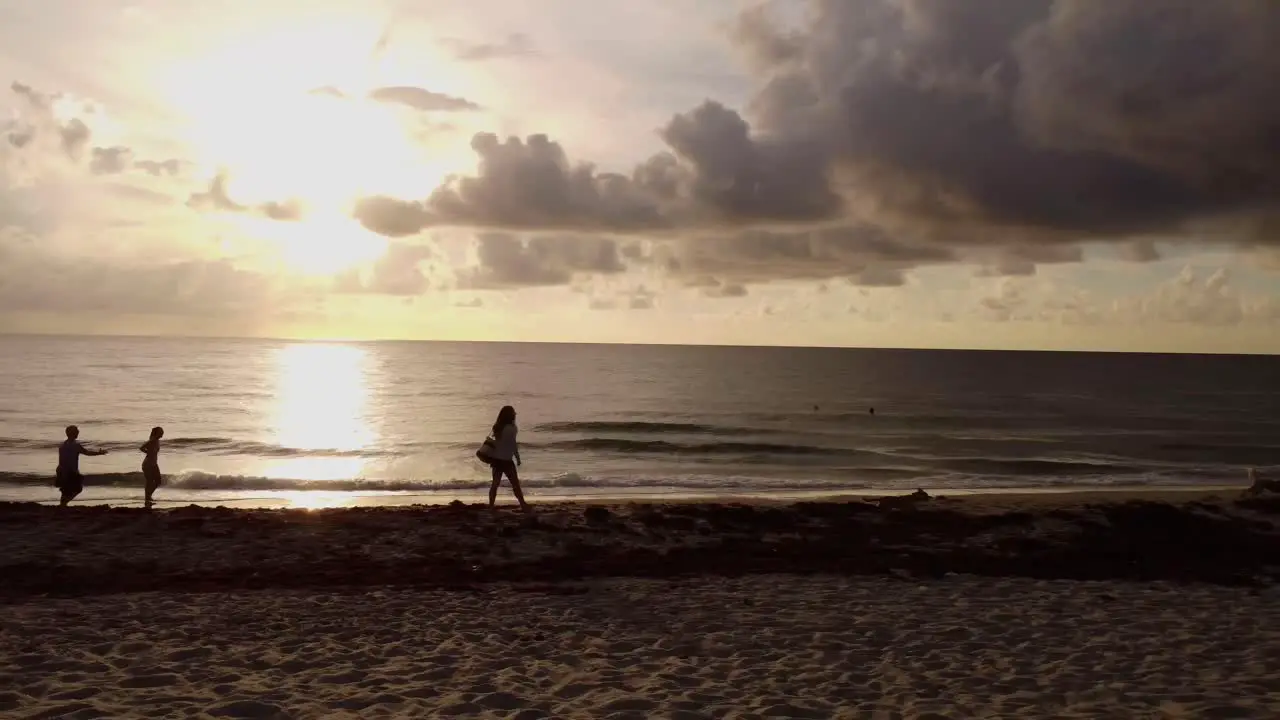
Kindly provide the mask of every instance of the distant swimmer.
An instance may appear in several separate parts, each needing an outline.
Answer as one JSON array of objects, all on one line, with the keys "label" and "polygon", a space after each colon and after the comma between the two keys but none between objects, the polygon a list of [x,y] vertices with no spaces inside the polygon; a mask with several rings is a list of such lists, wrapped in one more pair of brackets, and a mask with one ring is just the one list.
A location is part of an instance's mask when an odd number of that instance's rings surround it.
[{"label": "distant swimmer", "polygon": [[164,434],[164,429],[158,426],[152,428],[149,440],[138,449],[145,454],[141,466],[145,481],[144,507],[150,508],[154,505],[153,496],[155,491],[162,483],[162,477],[158,464],[158,456],[160,449],[160,441]]},{"label": "distant swimmer", "polygon": [[55,486],[59,488],[61,493],[60,506],[64,507],[83,491],[83,477],[79,471],[79,459],[80,455],[93,456],[100,456],[108,454],[106,450],[87,450],[78,441],[79,431],[77,426],[71,425],[65,428],[66,440],[59,447],[59,463],[56,470],[56,477]]},{"label": "distant swimmer", "polygon": [[872,408],[869,408],[869,414],[874,416],[876,412],[874,407],[870,407]]}]

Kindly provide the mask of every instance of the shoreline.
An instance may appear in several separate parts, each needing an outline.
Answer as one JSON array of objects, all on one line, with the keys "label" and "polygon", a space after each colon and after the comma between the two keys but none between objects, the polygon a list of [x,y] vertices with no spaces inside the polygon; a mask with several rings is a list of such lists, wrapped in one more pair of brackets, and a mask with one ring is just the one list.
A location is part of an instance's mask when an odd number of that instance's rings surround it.
[{"label": "shoreline", "polygon": [[[483,502],[485,490],[393,491],[327,491],[322,489],[230,492],[226,491],[192,490],[164,485],[156,495],[157,509],[173,509],[190,506],[247,509],[297,509],[304,510],[377,507],[436,507],[458,501],[465,503]],[[772,490],[739,492],[687,491],[669,487],[624,492],[614,488],[574,488],[569,491],[541,488],[525,492],[531,502],[543,504],[585,503],[603,504],[664,503],[695,503],[699,504],[829,502],[873,499],[911,490],[884,488],[855,488],[837,491],[829,489],[793,491]],[[947,488],[921,487],[933,497],[963,499],[1020,499],[1029,502],[1039,499],[1100,499],[1208,496],[1243,492],[1248,485],[1223,483],[1204,485],[1129,485],[1097,486],[1077,485]],[[141,488],[90,486],[71,504],[83,507],[142,507],[143,500]],[[0,493],[0,503],[33,503],[56,507],[58,499],[55,487],[26,486],[22,492]],[[499,493],[499,505],[513,502],[508,484],[504,483]]]},{"label": "shoreline", "polygon": [[82,596],[151,591],[204,592],[277,589],[348,589],[381,586],[470,589],[497,583],[553,584],[619,577],[661,579],[772,574],[885,575],[906,579],[930,579],[961,575],[1066,580],[1168,581],[1257,587],[1280,582],[1280,496],[1244,497],[1242,488],[1207,490],[1113,490],[1064,493],[946,495],[913,500],[910,496],[838,497],[802,501],[750,500],[609,502],[599,500],[537,503],[528,515],[504,504],[495,509],[473,504],[362,507],[329,509],[241,509],[195,506],[157,510],[81,505],[63,509],[31,503],[0,503],[1,603],[42,595]]}]

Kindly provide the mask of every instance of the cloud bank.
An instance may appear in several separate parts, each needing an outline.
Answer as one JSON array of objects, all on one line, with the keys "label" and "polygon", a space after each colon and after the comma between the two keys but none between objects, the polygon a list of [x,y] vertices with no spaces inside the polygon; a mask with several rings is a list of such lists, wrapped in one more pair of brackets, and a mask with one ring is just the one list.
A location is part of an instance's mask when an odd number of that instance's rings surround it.
[{"label": "cloud bank", "polygon": [[989,274],[1027,275],[1040,263],[1080,258],[1078,242],[1113,241],[1134,261],[1157,259],[1149,236],[1194,240],[1207,225],[1244,228],[1231,239],[1244,244],[1274,244],[1280,237],[1272,231],[1280,205],[1280,74],[1280,5],[1262,0],[1225,3],[1125,0],[1105,3],[983,0],[813,0],[803,27],[774,25],[763,6],[745,11],[731,34],[759,85],[744,114],[712,100],[673,117],[659,132],[668,149],[624,173],[600,172],[590,161],[572,161],[560,143],[543,135],[505,139],[481,133],[471,141],[480,166],[475,176],[456,177],[418,200],[371,198],[357,212],[365,227],[397,238],[436,226],[466,226],[511,232],[595,232],[607,237],[636,234],[669,242],[666,265],[671,271],[732,277],[741,282],[846,276],[888,285],[912,266],[979,259]]},{"label": "cloud bank", "polygon": [[[1085,243],[1105,243],[1132,263],[1158,261],[1164,248],[1211,239],[1252,247],[1268,258],[1280,244],[1280,177],[1280,52],[1280,4],[1265,0],[1209,3],[1193,0],[1083,2],[1063,0],[807,0],[802,14],[766,2],[743,10],[726,38],[741,55],[755,91],[739,108],[712,97],[674,113],[656,129],[664,150],[618,171],[572,155],[572,141],[540,133],[515,138],[482,131],[469,139],[477,168],[410,197],[368,196],[354,202],[351,213],[366,229],[395,240],[386,259],[365,272],[340,279],[345,291],[407,296],[434,287],[419,265],[431,256],[415,236],[438,229],[464,228],[474,236],[475,263],[459,272],[451,286],[474,290],[570,285],[583,276],[615,277],[632,271],[664,276],[713,297],[741,297],[770,282],[843,280],[864,288],[898,287],[912,282],[913,270],[934,265],[970,264],[980,277],[1028,278],[1045,265],[1081,262]],[[92,122],[59,111],[59,98],[16,82],[10,90],[26,106],[28,121],[5,126],[6,151],[23,152],[43,143],[97,176],[135,172],[161,179],[176,177],[185,166],[177,160],[136,159],[133,149],[95,140]],[[366,99],[422,113],[484,113],[481,103],[409,85],[375,88]],[[195,211],[252,213],[283,222],[298,219],[303,208],[291,198],[246,207],[227,195],[227,177],[218,176],[188,202]],[[532,54],[533,41],[518,33],[499,43],[444,42],[459,60],[479,62]],[[654,304],[649,292],[601,304],[642,308]],[[1014,298],[996,297],[986,309],[1012,308]]]}]

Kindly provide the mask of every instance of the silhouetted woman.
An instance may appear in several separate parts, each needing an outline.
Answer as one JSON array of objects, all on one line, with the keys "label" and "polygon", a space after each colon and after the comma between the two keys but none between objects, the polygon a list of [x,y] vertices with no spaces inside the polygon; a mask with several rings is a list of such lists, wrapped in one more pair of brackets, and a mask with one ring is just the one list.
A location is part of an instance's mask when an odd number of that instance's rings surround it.
[{"label": "silhouetted woman", "polygon": [[491,507],[495,505],[497,492],[504,473],[509,480],[515,497],[522,509],[527,510],[529,506],[524,499],[518,476],[517,467],[521,462],[517,441],[516,412],[512,406],[504,406],[500,411],[492,428],[493,447],[487,453],[489,463],[492,469],[492,482],[489,492],[489,503]]},{"label": "silhouetted woman", "polygon": [[145,454],[142,463],[142,469],[145,481],[145,507],[149,508],[153,506],[153,495],[156,489],[161,485],[162,477],[158,464],[158,456],[160,449],[160,441],[164,434],[163,428],[157,426],[152,428],[149,440],[138,449]]}]

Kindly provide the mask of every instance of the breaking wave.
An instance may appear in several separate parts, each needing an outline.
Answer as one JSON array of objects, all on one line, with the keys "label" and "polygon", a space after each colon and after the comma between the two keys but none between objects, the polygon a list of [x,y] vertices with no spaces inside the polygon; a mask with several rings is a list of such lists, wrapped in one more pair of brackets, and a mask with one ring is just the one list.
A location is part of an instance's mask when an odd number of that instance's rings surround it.
[{"label": "breaking wave", "polygon": [[[220,491],[225,492],[264,491],[391,492],[399,493],[474,490],[488,489],[490,482],[489,478],[457,478],[445,480],[398,479],[363,479],[321,480],[217,474],[195,471],[166,475],[164,488],[197,491]],[[521,485],[528,488],[583,488],[629,490],[671,488],[689,490],[798,491],[813,490],[855,490],[870,487],[864,484],[820,479],[806,480],[709,476],[690,476],[667,478],[624,477],[591,478],[572,473],[555,476],[522,478]],[[141,472],[85,474],[85,485],[89,487],[143,487],[144,478]],[[48,474],[2,472],[0,476],[0,484],[52,487],[52,479]]]}]

